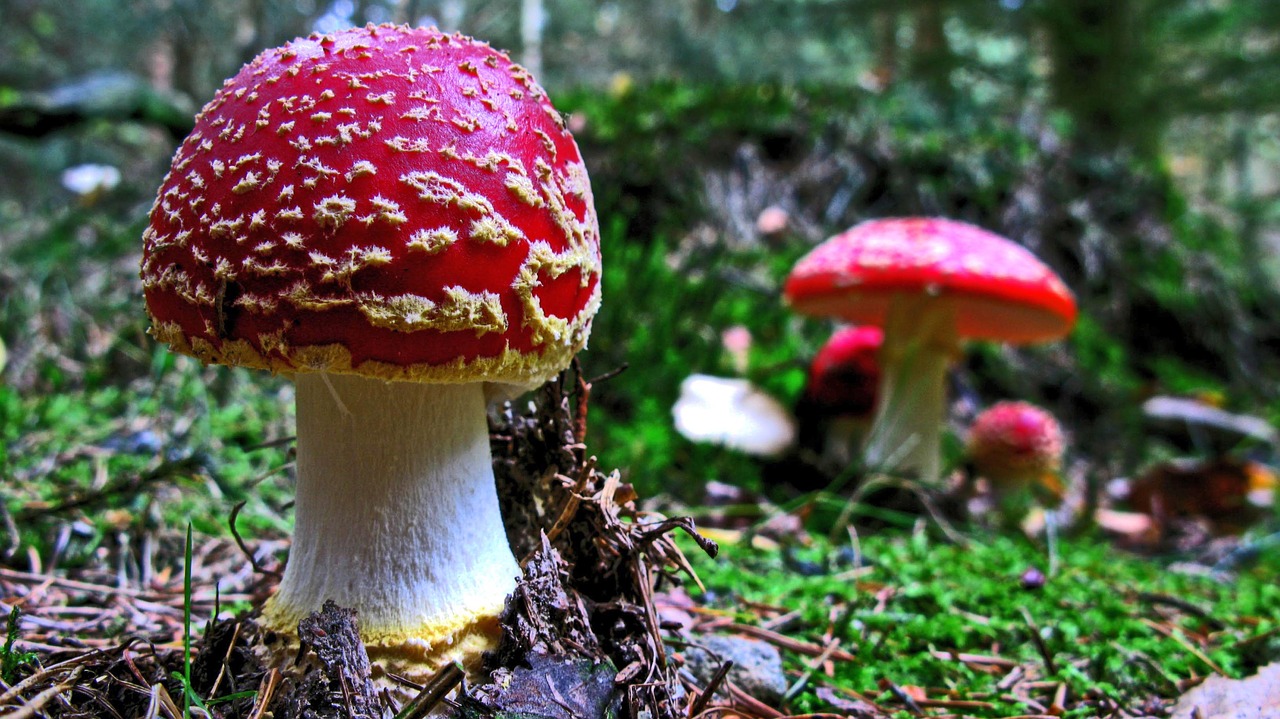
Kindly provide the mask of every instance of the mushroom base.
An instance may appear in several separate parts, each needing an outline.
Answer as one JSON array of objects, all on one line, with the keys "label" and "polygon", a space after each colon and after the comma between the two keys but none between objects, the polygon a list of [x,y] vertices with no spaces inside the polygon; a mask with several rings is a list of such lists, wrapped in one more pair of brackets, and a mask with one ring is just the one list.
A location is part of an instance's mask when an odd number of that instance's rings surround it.
[{"label": "mushroom base", "polygon": [[[361,629],[361,637],[371,664],[372,678],[376,681],[394,675],[419,683],[424,683],[443,667],[456,662],[462,665],[472,679],[478,679],[484,653],[496,650],[502,633],[499,616],[503,607],[499,605],[493,611],[479,612],[447,622],[393,631],[381,627],[373,631]],[[265,658],[268,665],[283,668],[295,660],[299,653],[298,623],[310,613],[283,607],[273,597],[268,600],[257,622],[262,628],[275,635],[266,647]]]}]

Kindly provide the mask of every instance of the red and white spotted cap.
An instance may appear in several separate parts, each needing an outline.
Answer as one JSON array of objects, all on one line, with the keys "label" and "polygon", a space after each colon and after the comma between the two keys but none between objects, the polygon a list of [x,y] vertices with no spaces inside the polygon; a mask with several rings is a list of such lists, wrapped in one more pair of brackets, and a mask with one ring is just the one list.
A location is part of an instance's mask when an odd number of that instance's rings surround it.
[{"label": "red and white spotted cap", "polygon": [[599,235],[589,182],[578,148],[539,84],[504,54],[468,37],[407,27],[371,26],[301,39],[259,55],[218,91],[175,156],[151,213],[140,270],[153,334],[177,350],[207,361],[287,372],[326,371],[407,380],[535,385],[561,369],[586,342],[600,296]]},{"label": "red and white spotted cap", "polygon": [[1030,482],[1048,473],[1055,473],[1059,470],[1064,446],[1063,432],[1058,422],[1050,413],[1029,403],[1018,401],[1003,401],[995,404],[977,416],[971,427],[967,443],[969,457],[980,474],[1001,485]]},{"label": "red and white spotted cap", "polygon": [[797,311],[812,315],[840,317],[854,323],[882,325],[894,295],[926,294],[954,304],[958,334],[963,337],[1014,342],[1034,342],[1062,337],[1073,327],[1077,312],[1074,297],[1057,275],[1025,248],[985,230],[962,222],[933,218],[896,218],[867,221],[825,241],[798,262],[786,282],[784,296]]}]

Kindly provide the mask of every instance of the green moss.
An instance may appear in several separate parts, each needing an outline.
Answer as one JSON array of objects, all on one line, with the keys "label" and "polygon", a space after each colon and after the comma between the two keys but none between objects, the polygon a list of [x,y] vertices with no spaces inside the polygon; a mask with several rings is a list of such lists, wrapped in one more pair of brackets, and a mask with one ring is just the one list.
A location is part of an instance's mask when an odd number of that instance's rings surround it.
[{"label": "green moss", "polygon": [[[794,553],[762,552],[739,546],[726,547],[718,560],[709,560],[692,549],[688,552],[714,606],[739,613],[741,620],[754,621],[744,602],[758,602],[800,612],[801,620],[787,632],[821,645],[835,607],[842,649],[857,653],[857,661],[837,663],[832,684],[889,700],[877,684],[884,678],[896,684],[956,690],[955,699],[975,698],[996,704],[984,717],[1033,712],[1025,706],[1000,699],[996,684],[1006,672],[983,672],[947,657],[948,652],[993,655],[1019,663],[1045,680],[1066,683],[1075,698],[1092,692],[1109,696],[1132,708],[1151,696],[1169,697],[1177,690],[1169,682],[1207,675],[1211,667],[1187,648],[1207,633],[1203,655],[1230,675],[1239,678],[1280,657],[1275,644],[1263,651],[1242,642],[1275,630],[1280,622],[1269,607],[1280,606],[1280,587],[1274,583],[1274,567],[1260,566],[1227,581],[1175,572],[1162,561],[1124,554],[1102,540],[1085,538],[1060,543],[1057,572],[1039,589],[1025,589],[1020,578],[1029,568],[1050,569],[1046,550],[1025,540],[981,535],[964,547],[942,543],[918,533],[863,537],[860,557],[871,568],[855,573],[851,553],[821,544]],[[796,713],[828,710],[810,687],[787,708]],[[1054,673],[1044,671],[1041,655],[1030,638],[1029,615],[1057,666]],[[1222,625],[1210,626],[1206,619],[1160,604],[1161,597],[1188,602]],[[824,571],[806,576],[795,571],[797,559]],[[798,673],[810,659],[789,654],[788,667]],[[1155,627],[1167,628],[1184,641],[1166,635]],[[1066,716],[1088,716],[1083,709]]]},{"label": "green moss", "polygon": [[288,532],[288,523],[279,510],[292,496],[285,473],[276,471],[286,464],[285,447],[269,443],[285,434],[286,407],[274,391],[280,384],[227,368],[207,369],[187,359],[157,362],[161,372],[127,387],[105,385],[47,393],[20,394],[11,388],[0,387],[0,434],[5,440],[4,470],[8,508],[18,521],[24,543],[46,553],[58,531],[70,520],[79,520],[60,557],[62,567],[94,561],[95,553],[125,527],[137,530],[190,523],[205,536],[228,536],[226,521],[232,504],[244,500],[254,507],[241,522],[241,531],[251,536],[258,531]]}]

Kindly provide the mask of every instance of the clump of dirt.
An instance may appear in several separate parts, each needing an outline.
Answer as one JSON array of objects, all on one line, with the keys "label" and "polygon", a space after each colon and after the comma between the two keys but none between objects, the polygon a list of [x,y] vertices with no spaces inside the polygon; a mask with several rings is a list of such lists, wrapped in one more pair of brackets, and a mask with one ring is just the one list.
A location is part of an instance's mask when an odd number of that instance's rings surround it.
[{"label": "clump of dirt", "polygon": [[[509,406],[493,423],[495,467],[510,542],[525,570],[524,579],[508,602],[503,618],[504,638],[491,664],[500,670],[498,684],[477,687],[470,697],[493,712],[506,709],[499,687],[506,678],[504,671],[527,664],[531,657],[578,665],[607,662],[615,673],[610,690],[618,693],[624,716],[668,719],[683,714],[684,692],[675,668],[668,662],[652,593],[663,582],[678,582],[678,572],[693,573],[670,533],[678,528],[688,531],[712,557],[718,552],[715,543],[698,536],[689,519],[670,519],[638,510],[636,492],[613,472],[604,474],[585,450],[586,416],[591,385],[575,370],[545,385],[526,412]],[[559,697],[549,696],[541,713],[551,717],[574,715]]]}]

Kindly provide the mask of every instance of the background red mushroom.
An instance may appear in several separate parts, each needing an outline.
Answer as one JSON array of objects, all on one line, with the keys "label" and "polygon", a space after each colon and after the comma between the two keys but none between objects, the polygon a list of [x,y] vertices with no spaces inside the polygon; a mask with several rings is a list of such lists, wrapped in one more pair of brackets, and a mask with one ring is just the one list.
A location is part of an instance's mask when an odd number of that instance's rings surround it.
[{"label": "background red mushroom", "polygon": [[883,341],[882,329],[872,326],[848,326],[839,329],[823,344],[810,363],[806,383],[795,409],[800,447],[813,452],[835,471],[841,471],[856,455],[857,449],[873,417],[881,375],[879,356]]},{"label": "background red mushroom", "polygon": [[1056,418],[1045,410],[1030,403],[1018,401],[1002,401],[977,414],[970,429],[966,445],[967,456],[979,477],[985,478],[996,496],[1007,496],[1026,490],[1036,490],[1053,495],[1060,500],[1062,495],[1061,465],[1065,443],[1063,431]]},{"label": "background red mushroom", "polygon": [[925,483],[937,483],[940,471],[940,433],[945,411],[945,375],[948,367],[959,355],[963,338],[1021,343],[1042,341],[1066,335],[1077,315],[1073,296],[1054,273],[1024,248],[994,234],[965,223],[945,219],[899,218],[868,221],[827,240],[797,262],[785,284],[785,298],[798,312],[881,326],[884,332],[878,409],[865,446],[865,462],[873,470],[916,474]]}]

